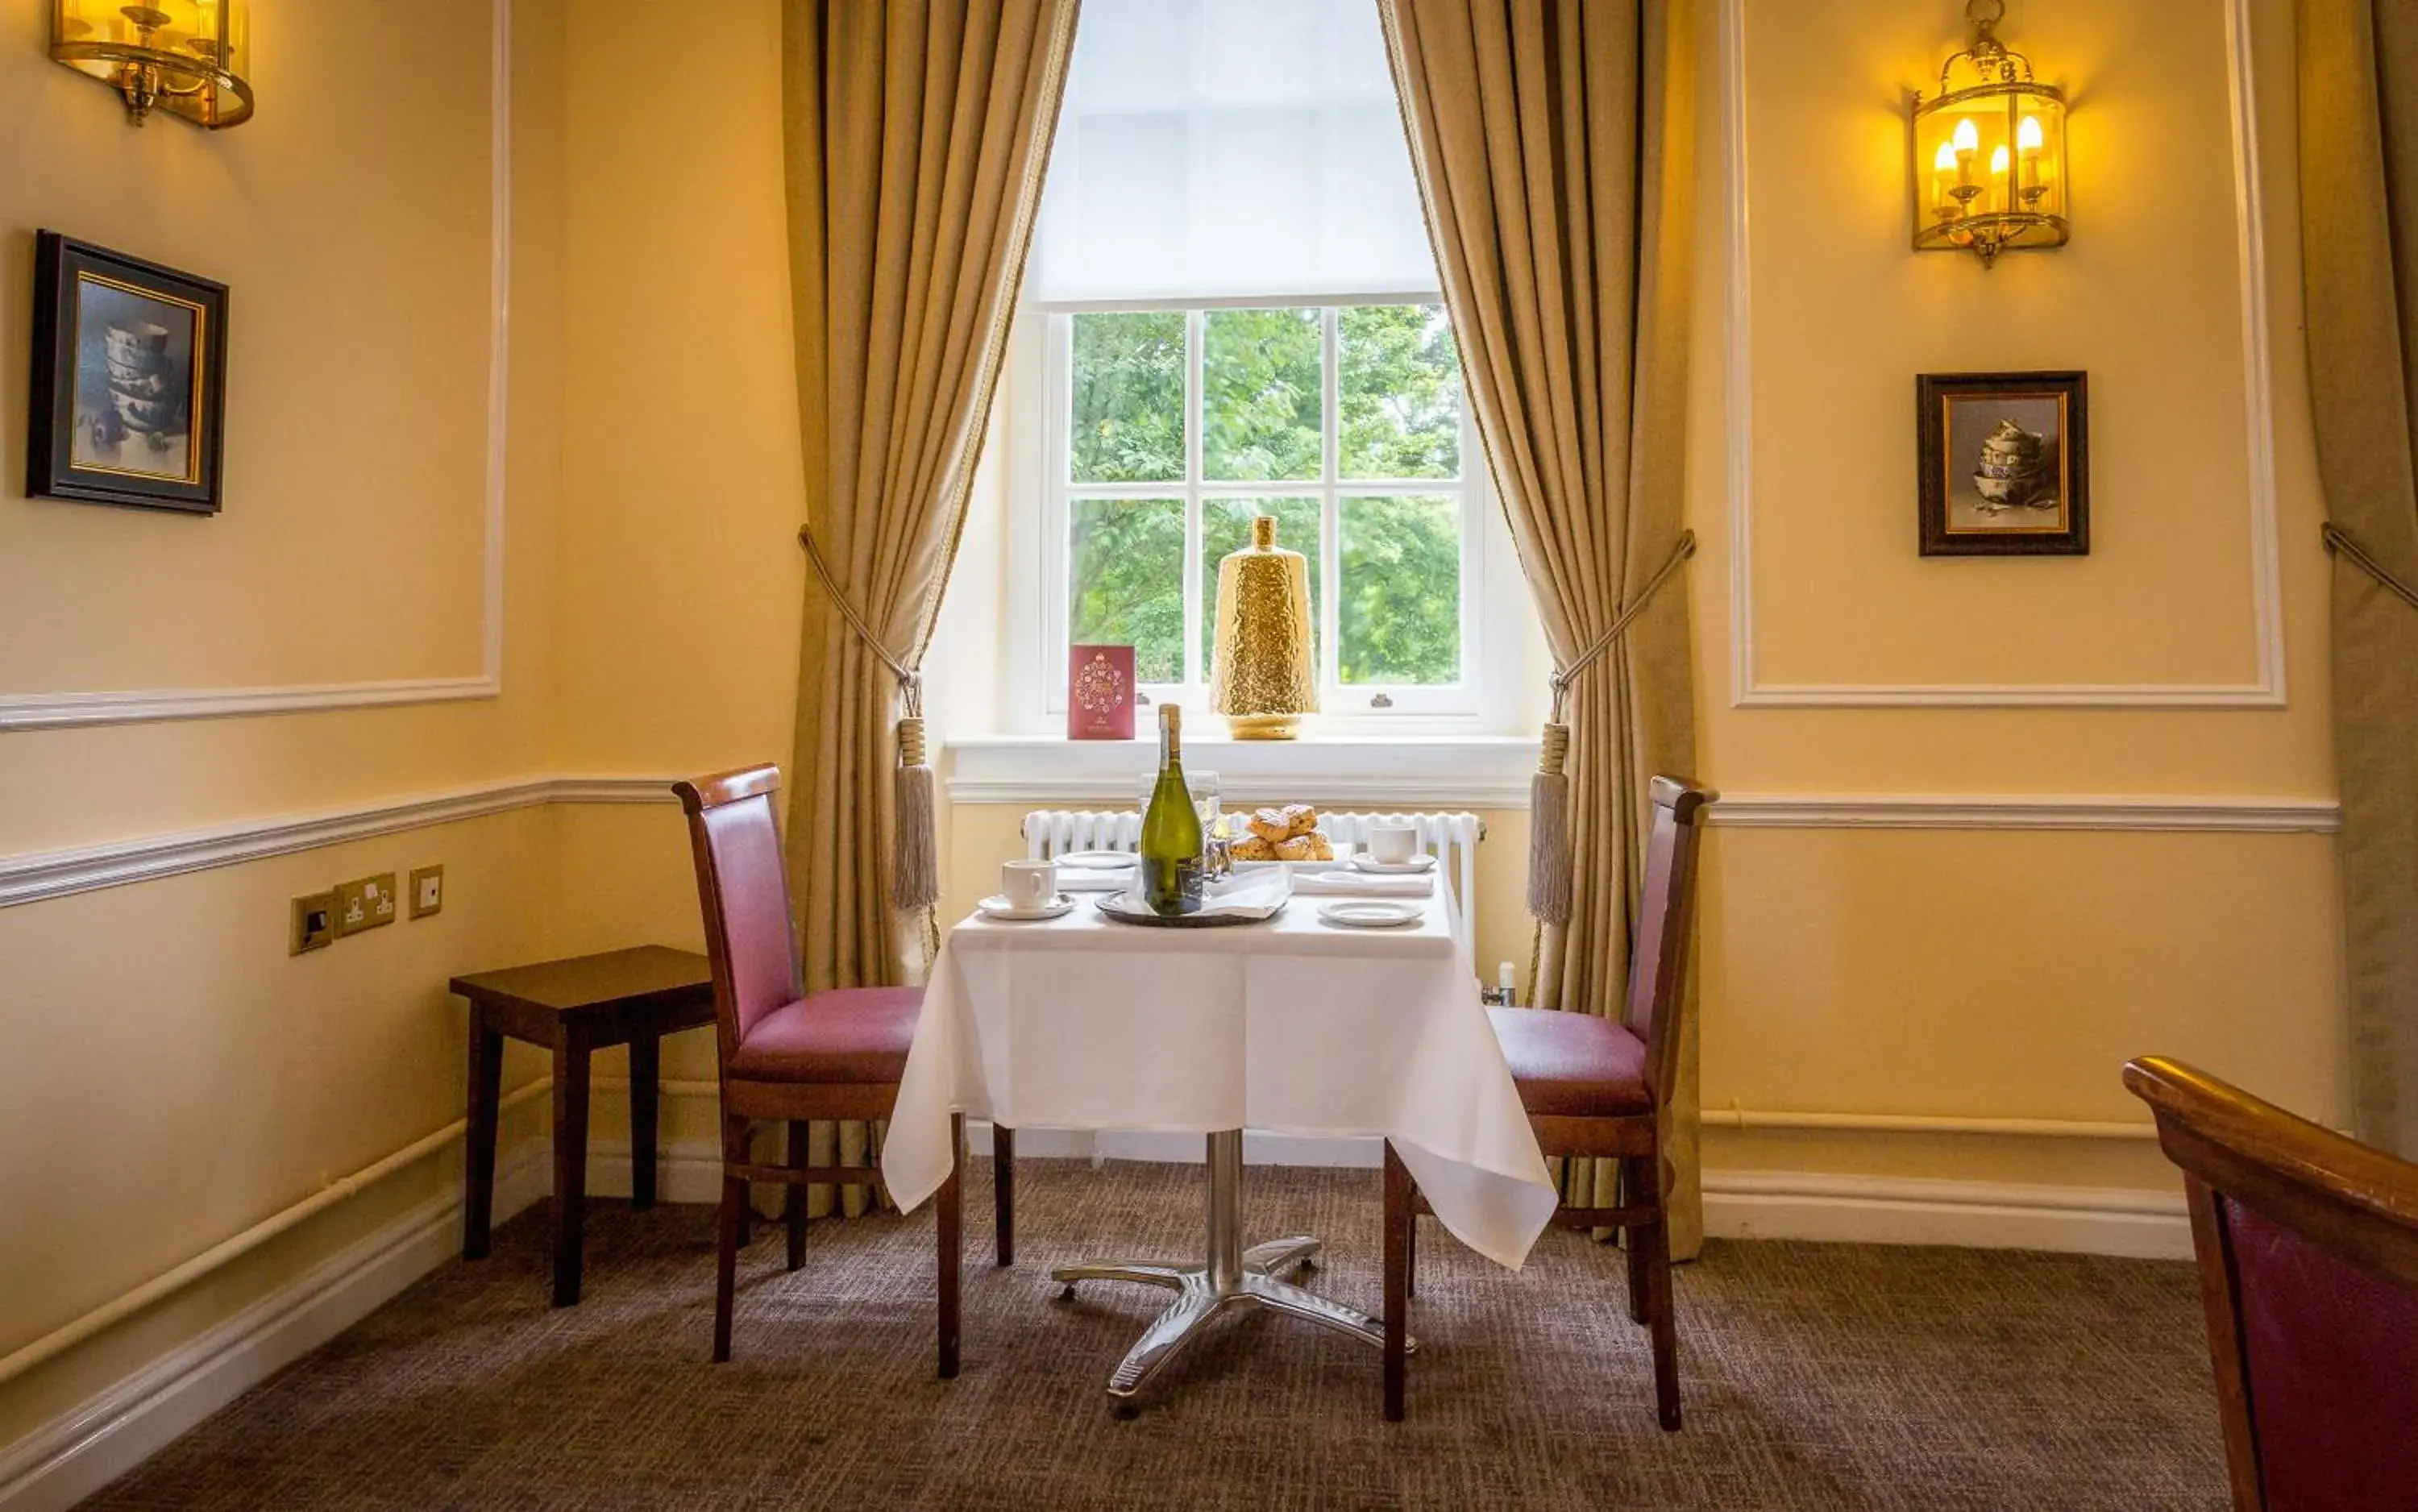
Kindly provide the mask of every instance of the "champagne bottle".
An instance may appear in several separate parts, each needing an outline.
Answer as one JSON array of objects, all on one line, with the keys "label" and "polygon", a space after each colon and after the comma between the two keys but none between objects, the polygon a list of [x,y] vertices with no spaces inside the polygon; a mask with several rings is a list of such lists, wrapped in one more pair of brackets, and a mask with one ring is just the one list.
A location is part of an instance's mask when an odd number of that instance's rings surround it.
[{"label": "champagne bottle", "polygon": [[1143,819],[1139,847],[1143,901],[1155,912],[1166,917],[1196,911],[1201,905],[1202,829],[1181,766],[1181,710],[1178,705],[1164,702],[1159,706],[1160,762],[1158,777]]}]

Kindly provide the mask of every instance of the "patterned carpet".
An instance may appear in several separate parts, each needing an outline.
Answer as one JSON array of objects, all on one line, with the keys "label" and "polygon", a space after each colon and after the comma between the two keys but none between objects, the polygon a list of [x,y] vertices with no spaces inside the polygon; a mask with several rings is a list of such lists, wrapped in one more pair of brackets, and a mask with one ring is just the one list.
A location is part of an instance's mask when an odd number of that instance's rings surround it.
[{"label": "patterned carpet", "polygon": [[[1243,1314],[1171,1367],[1159,1398],[1134,1422],[1113,1420],[1100,1388],[1159,1294],[1107,1285],[1060,1303],[1047,1269],[1094,1252],[1198,1247],[1200,1168],[1028,1161],[1020,1167],[1018,1266],[990,1267],[987,1169],[969,1206],[966,1370],[955,1383],[933,1379],[930,1214],[816,1225],[804,1271],[784,1273],[775,1226],[761,1226],[742,1264],[734,1363],[710,1366],[711,1213],[594,1205],[583,1305],[548,1307],[543,1208],[501,1230],[492,1260],[450,1264],[325,1349],[176,1443],[91,1504],[130,1508],[467,1507],[1371,1508],[2217,1508],[2227,1496],[2196,1297],[2188,1266],[2033,1254],[1762,1243],[1716,1244],[1676,1277],[1687,1428],[1656,1429],[1644,1332],[1626,1321],[1619,1257],[1571,1234],[1549,1233],[1522,1275],[1504,1273],[1426,1228],[1408,1423],[1381,1424],[1375,1352],[1280,1317]],[[1335,1253],[1311,1284],[1370,1308],[1378,1298],[1376,1173],[1254,1168],[1246,1191],[1251,1238],[1321,1232]]]}]

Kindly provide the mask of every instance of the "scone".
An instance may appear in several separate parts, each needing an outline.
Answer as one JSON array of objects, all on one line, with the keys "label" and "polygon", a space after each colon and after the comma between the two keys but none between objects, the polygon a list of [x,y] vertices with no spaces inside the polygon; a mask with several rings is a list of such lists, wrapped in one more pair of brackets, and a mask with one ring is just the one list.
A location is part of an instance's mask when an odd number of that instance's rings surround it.
[{"label": "scone", "polygon": [[1230,857],[1234,862],[1256,862],[1278,860],[1277,846],[1256,832],[1234,840],[1231,843]]},{"label": "scone", "polygon": [[1291,837],[1274,847],[1276,856],[1279,859],[1291,862],[1332,861],[1333,851],[1325,836],[1314,832]]}]

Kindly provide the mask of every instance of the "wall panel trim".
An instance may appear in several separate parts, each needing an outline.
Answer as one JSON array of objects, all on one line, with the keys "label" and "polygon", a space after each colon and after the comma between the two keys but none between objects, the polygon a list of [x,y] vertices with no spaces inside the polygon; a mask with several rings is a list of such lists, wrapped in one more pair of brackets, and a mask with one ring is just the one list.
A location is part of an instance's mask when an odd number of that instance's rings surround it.
[{"label": "wall panel trim", "polygon": [[0,731],[311,711],[489,698],[501,694],[504,654],[505,526],[510,359],[509,296],[512,263],[511,0],[491,0],[490,294],[486,441],[483,472],[481,668],[474,676],[224,688],[84,691],[0,695]]},{"label": "wall panel trim", "polygon": [[2223,0],[2228,58],[2249,476],[2250,596],[2257,680],[2243,684],[2138,683],[1771,683],[1761,680],[1756,668],[1753,592],[1752,342],[1745,0],[1722,0],[1718,34],[1727,268],[1724,282],[1725,432],[1730,612],[1731,705],[1739,708],[1961,708],[2281,709],[2288,703],[2273,434],[2263,195],[2250,0]]},{"label": "wall panel trim", "polygon": [[669,776],[534,776],[300,814],[265,817],[200,829],[138,836],[95,845],[0,857],[0,909],[34,903],[109,887],[150,880],[549,803],[673,802]]},{"label": "wall panel trim", "polygon": [[2331,799],[2145,795],[1830,795],[1727,793],[1707,811],[1712,823],[1728,828],[2123,831],[2164,832],[2331,833],[2339,829],[2339,804]]}]

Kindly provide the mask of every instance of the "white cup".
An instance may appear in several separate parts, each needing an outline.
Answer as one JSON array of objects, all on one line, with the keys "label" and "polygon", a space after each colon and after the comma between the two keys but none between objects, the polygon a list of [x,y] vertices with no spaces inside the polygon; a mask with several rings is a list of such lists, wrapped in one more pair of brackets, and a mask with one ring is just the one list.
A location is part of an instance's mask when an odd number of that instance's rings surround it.
[{"label": "white cup", "polygon": [[1400,864],[1409,862],[1417,850],[1418,831],[1415,825],[1380,823],[1370,825],[1369,832],[1369,854],[1373,861],[1383,864]]},{"label": "white cup", "polygon": [[1056,866],[1048,860],[1020,859],[1006,862],[1002,868],[1002,893],[1011,907],[1019,909],[1035,909],[1048,906],[1055,900],[1058,892]]}]

